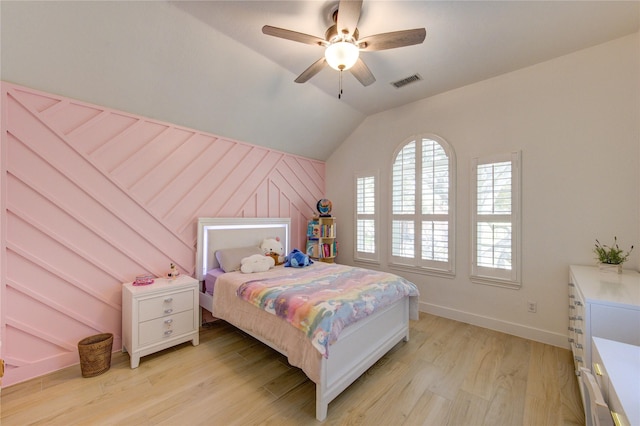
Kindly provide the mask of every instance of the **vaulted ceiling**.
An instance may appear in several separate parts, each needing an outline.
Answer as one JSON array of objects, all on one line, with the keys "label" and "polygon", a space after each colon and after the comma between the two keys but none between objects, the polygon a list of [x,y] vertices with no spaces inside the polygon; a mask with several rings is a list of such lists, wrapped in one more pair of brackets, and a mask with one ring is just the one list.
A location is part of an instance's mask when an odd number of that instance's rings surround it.
[{"label": "vaulted ceiling", "polygon": [[[230,138],[324,161],[369,116],[393,108],[637,32],[640,25],[640,1],[386,1],[364,0],[358,27],[361,37],[411,28],[427,28],[423,44],[360,54],[377,80],[365,88],[348,72],[343,76],[343,97],[338,100],[339,74],[328,66],[304,84],[293,83],[297,76],[324,54],[321,47],[264,35],[261,30],[264,24],[322,37],[332,22],[330,17],[339,0],[233,1],[102,1],[80,2],[55,1],[33,2],[0,0],[2,27],[2,79],[27,86],[177,124]],[[397,90],[390,83],[418,73],[423,79]]]},{"label": "vaulted ceiling", "polygon": [[[369,35],[413,28],[426,28],[427,36],[423,44],[390,50],[360,53],[376,79],[374,84],[364,87],[349,73],[345,73],[342,84],[344,92],[339,102],[366,117],[379,112],[596,45],[638,31],[640,18],[640,1],[602,1],[596,2],[574,1],[386,1],[364,0],[359,23],[360,38]],[[337,99],[339,84],[339,72],[327,67],[304,84],[294,83],[294,79],[323,54],[323,48],[264,35],[261,30],[264,24],[321,37],[332,23],[331,14],[338,6],[338,0],[300,1],[280,1],[175,2],[175,6],[268,59],[277,68],[253,67],[249,74],[289,84],[294,97],[311,94]],[[321,118],[301,111],[293,117],[309,129],[328,129],[348,116],[343,133],[331,135],[338,139],[351,133],[363,118],[335,107],[323,113]],[[418,73],[422,80],[398,89],[390,83]],[[325,158],[341,140],[327,140],[320,158]],[[238,82],[238,92],[250,97],[251,82]],[[302,147],[300,153],[311,152],[311,147]],[[300,148],[301,141],[296,141],[291,149]]]},{"label": "vaulted ceiling", "polygon": [[[386,1],[364,0],[359,24],[360,38],[375,34],[414,28],[426,28],[427,36],[423,44],[395,49],[360,54],[378,81],[365,88],[351,75],[344,77],[342,102],[365,114],[369,115],[436,94],[544,61],[638,31],[639,2],[537,1]],[[308,1],[255,1],[177,2],[176,6],[279,65],[291,82],[310,65],[324,54],[324,48],[266,36],[261,31],[262,26],[266,24],[324,38],[325,31],[332,24],[331,15],[338,6],[338,0]],[[336,97],[338,93],[338,72],[328,67],[296,90],[310,90],[305,85],[314,85],[330,96]],[[390,83],[418,73],[424,80],[398,89]],[[252,73],[274,73],[257,67]]]}]

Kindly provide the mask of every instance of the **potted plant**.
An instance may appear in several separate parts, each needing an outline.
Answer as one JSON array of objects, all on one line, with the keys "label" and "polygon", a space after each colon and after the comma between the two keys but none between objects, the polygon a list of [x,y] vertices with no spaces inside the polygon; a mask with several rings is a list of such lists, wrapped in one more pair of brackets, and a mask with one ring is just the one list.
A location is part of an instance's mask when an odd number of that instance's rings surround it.
[{"label": "potted plant", "polygon": [[617,237],[614,236],[614,244],[611,246],[601,244],[597,238],[594,250],[601,269],[604,270],[615,269],[618,273],[622,273],[622,265],[628,258],[634,247],[633,244],[629,250],[625,252],[624,250],[619,248],[617,241]]}]

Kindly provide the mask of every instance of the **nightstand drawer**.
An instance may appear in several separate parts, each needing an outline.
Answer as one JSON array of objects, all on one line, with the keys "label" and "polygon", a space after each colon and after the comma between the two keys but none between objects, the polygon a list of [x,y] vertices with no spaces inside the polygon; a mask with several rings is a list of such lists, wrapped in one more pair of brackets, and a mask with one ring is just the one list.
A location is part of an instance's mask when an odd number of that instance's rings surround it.
[{"label": "nightstand drawer", "polygon": [[140,300],[138,305],[139,315],[139,321],[141,322],[174,314],[187,310],[193,310],[194,290],[183,291]]},{"label": "nightstand drawer", "polygon": [[195,347],[199,344],[199,332],[198,281],[186,275],[182,275],[174,279],[157,278],[153,284],[142,286],[135,286],[130,282],[123,284],[122,296],[123,300],[122,306],[123,350],[129,352],[131,368],[137,368],[142,357],[190,340]]},{"label": "nightstand drawer", "polygon": [[170,339],[184,333],[193,332],[195,328],[193,309],[167,316],[146,321],[139,324],[139,345],[142,346],[164,340]]}]

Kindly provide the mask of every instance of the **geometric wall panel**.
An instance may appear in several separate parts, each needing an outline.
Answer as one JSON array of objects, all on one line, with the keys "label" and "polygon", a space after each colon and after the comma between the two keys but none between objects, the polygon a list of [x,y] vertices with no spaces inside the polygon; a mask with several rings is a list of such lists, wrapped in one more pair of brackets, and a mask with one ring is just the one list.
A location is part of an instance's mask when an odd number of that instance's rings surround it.
[{"label": "geometric wall panel", "polygon": [[7,386],[78,362],[76,343],[84,337],[103,332],[114,333],[114,350],[121,348],[121,284],[142,273],[165,274],[171,261],[184,273],[193,275],[195,268],[196,223],[198,217],[291,217],[293,247],[304,247],[307,220],[315,211],[315,202],[325,194],[325,163],[74,100],[2,82],[2,138],[0,147],[1,175],[0,197],[2,222],[0,275],[2,279],[0,311],[1,329],[1,355],[8,365],[2,385]]}]

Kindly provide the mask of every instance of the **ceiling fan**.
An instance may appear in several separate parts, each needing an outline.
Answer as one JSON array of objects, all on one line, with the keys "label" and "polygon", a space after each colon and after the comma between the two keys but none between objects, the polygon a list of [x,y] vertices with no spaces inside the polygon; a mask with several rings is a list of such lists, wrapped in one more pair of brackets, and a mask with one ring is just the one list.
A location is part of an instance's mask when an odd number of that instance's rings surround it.
[{"label": "ceiling fan", "polygon": [[419,44],[423,42],[426,36],[426,29],[422,28],[398,31],[374,35],[360,39],[357,27],[361,12],[363,0],[340,0],[337,10],[333,11],[332,18],[335,23],[326,30],[324,39],[314,36],[298,32],[266,25],[261,29],[264,34],[303,43],[325,47],[325,55],[315,62],[296,78],[295,83],[304,83],[321,71],[327,64],[336,70],[343,71],[349,70],[362,85],[367,86],[375,82],[375,78],[367,66],[359,56],[359,52],[363,52],[384,50]]}]

